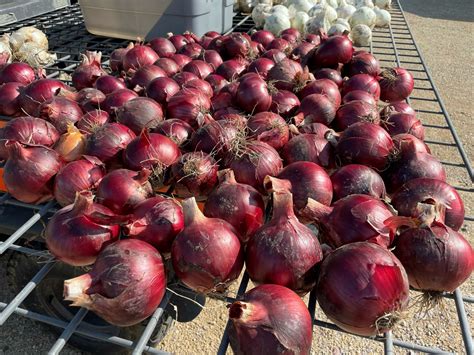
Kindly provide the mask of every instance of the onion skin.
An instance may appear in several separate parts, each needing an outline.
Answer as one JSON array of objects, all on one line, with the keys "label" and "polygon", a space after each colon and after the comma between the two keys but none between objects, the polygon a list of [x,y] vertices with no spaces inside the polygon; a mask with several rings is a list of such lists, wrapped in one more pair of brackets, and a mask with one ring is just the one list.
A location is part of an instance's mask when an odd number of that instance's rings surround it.
[{"label": "onion skin", "polygon": [[53,178],[63,165],[61,157],[54,150],[40,146],[23,146],[17,142],[14,141],[6,143],[6,147],[9,157],[3,169],[3,181],[6,187],[8,193],[21,202],[37,204],[50,200],[52,197]]},{"label": "onion skin", "polygon": [[216,74],[210,74],[210,75],[206,77],[206,81],[210,84],[213,90],[214,95],[219,93],[222,88],[229,84],[229,83],[223,76]]},{"label": "onion skin", "polygon": [[167,107],[167,116],[171,118],[177,118],[183,120],[194,128],[197,128],[205,118],[206,114],[211,108],[211,102],[208,96],[202,94],[198,89],[186,88],[176,94],[169,99]]},{"label": "onion skin", "polygon": [[62,135],[59,140],[54,147],[55,151],[59,153],[62,159],[66,162],[70,162],[78,159],[84,154],[86,145],[86,137],[78,128],[69,123],[67,132]]},{"label": "onion skin", "polygon": [[420,211],[417,204],[424,203],[433,203],[443,210],[442,221],[449,227],[456,231],[460,229],[464,222],[465,211],[463,202],[457,191],[451,186],[445,182],[438,180],[427,178],[417,178],[409,181],[402,186],[392,197],[391,203],[398,212],[400,216],[415,217],[420,217]]},{"label": "onion skin", "polygon": [[128,50],[133,47],[133,43],[129,43],[131,44],[128,47],[124,48],[118,48],[113,51],[110,55],[109,62],[110,67],[113,72],[118,72],[122,70],[123,68],[123,59]]},{"label": "onion skin", "polygon": [[342,96],[346,96],[349,92],[357,90],[365,91],[371,94],[377,102],[379,100],[381,91],[379,83],[373,76],[366,74],[356,74],[346,81],[344,82],[342,90]]},{"label": "onion skin", "polygon": [[336,113],[335,121],[333,122],[338,131],[342,131],[351,125],[358,122],[370,122],[376,124],[380,124],[380,117],[376,107],[362,100],[356,101],[351,101],[341,106]]},{"label": "onion skin", "polygon": [[185,45],[181,47],[178,51],[178,53],[189,57],[196,60],[204,49],[200,44],[193,42]]},{"label": "onion skin", "polygon": [[[115,242],[105,247],[97,259],[90,272],[64,282],[64,296],[66,301],[73,301],[72,306],[84,307],[94,312],[111,324],[123,327],[137,324],[153,314],[163,298],[166,288],[166,276],[162,258],[157,250],[147,243],[137,240],[128,239]],[[128,306],[133,303],[133,307]]]},{"label": "onion skin", "polygon": [[362,194],[371,196],[377,198],[385,198],[386,191],[385,190],[385,185],[382,178],[375,170],[363,165],[354,164],[350,164],[340,168],[331,175],[331,179],[334,193],[334,202],[352,194]]},{"label": "onion skin", "polygon": [[387,322],[376,322],[383,316],[389,316],[392,324],[397,320],[397,313],[403,312],[408,305],[409,293],[408,279],[405,270],[399,260],[388,250],[372,243],[360,242],[343,246],[330,253],[322,263],[319,280],[316,290],[319,304],[327,317],[342,329],[352,333],[364,336],[371,336],[388,331]]},{"label": "onion skin", "polygon": [[336,109],[333,102],[327,97],[323,95],[319,94],[312,94],[307,96],[301,101],[301,105],[299,111],[304,115],[304,119],[305,123],[322,123],[328,125],[332,122],[336,115]]},{"label": "onion skin", "polygon": [[214,95],[214,91],[212,87],[207,81],[200,79],[194,79],[189,81],[182,85],[182,89],[189,88],[193,88],[198,90],[203,94],[209,97],[210,98]]},{"label": "onion skin", "polygon": [[334,150],[331,144],[326,139],[320,138],[316,135],[312,134],[299,134],[289,140],[287,144],[281,149],[281,154],[286,166],[296,162],[303,161],[312,162],[326,168],[330,168],[335,167]]},{"label": "onion skin", "polygon": [[309,78],[309,74],[304,72],[303,68],[300,63],[294,60],[287,58],[281,60],[274,63],[276,64],[268,71],[267,80],[273,84],[277,89],[284,90],[293,91],[295,87],[299,85],[305,81],[305,79]]},{"label": "onion skin", "polygon": [[431,153],[429,147],[421,140],[408,133],[399,134],[392,137],[394,144],[396,154],[403,159],[403,157],[410,156],[413,152],[426,153]]},{"label": "onion skin", "polygon": [[83,112],[80,107],[76,102],[63,97],[54,97],[42,103],[38,108],[35,116],[50,121],[61,134],[67,132],[69,123],[75,124],[77,122],[82,118]]},{"label": "onion skin", "polygon": [[382,101],[391,102],[401,101],[406,99],[412,92],[414,87],[414,81],[413,77],[406,69],[402,68],[393,68],[383,71],[381,74],[380,83],[381,93],[380,97]]},{"label": "onion skin", "polygon": [[176,81],[170,78],[166,77],[162,77],[154,79],[150,82],[146,89],[146,95],[162,105],[166,105],[166,104],[171,97],[180,91],[180,87]]},{"label": "onion skin", "polygon": [[119,154],[136,136],[131,129],[119,123],[112,122],[105,124],[88,137],[85,154],[95,156],[103,162],[110,160]]},{"label": "onion skin", "polygon": [[76,101],[84,112],[87,112],[96,110],[103,106],[102,103],[106,100],[106,95],[100,91],[94,88],[84,88],[78,92],[74,92],[66,89],[59,89],[57,96],[67,98]]},{"label": "onion skin", "polygon": [[395,246],[394,253],[399,259],[407,271],[410,285],[416,289],[426,291],[445,292],[452,292],[469,278],[474,268],[474,252],[470,244],[460,233],[455,231],[441,223],[435,221],[429,227],[419,228],[411,228],[402,232],[397,238]]},{"label": "onion skin", "polygon": [[165,73],[167,77],[171,77],[178,73],[179,72],[181,68],[179,66],[173,59],[169,58],[164,58],[162,57],[157,60],[154,64],[154,66],[157,66],[161,68]]},{"label": "onion skin", "polygon": [[29,115],[35,115],[38,108],[42,103],[51,99],[58,93],[60,89],[66,89],[66,85],[62,82],[58,80],[50,79],[40,79],[35,81],[34,81],[27,86],[22,89],[20,93],[19,99],[20,109]]},{"label": "onion skin", "polygon": [[105,220],[115,217],[114,213],[106,207],[93,202],[93,195],[89,192],[84,192],[77,195],[73,204],[67,206],[57,211],[49,221],[45,231],[46,244],[50,252],[57,258],[68,265],[77,266],[84,266],[93,264],[103,247],[107,245],[118,238],[120,230],[120,226],[116,224],[110,224]]},{"label": "onion skin", "polygon": [[153,131],[160,134],[167,136],[169,138],[179,146],[185,146],[188,142],[191,136],[194,131],[192,127],[184,121],[177,119],[167,119],[167,120],[160,122],[157,126]]},{"label": "onion skin", "polygon": [[323,255],[317,238],[309,228],[299,222],[293,211],[293,201],[291,192],[273,192],[273,215],[271,220],[256,231],[249,239],[246,249],[246,270],[254,283],[263,284],[276,284],[290,288],[301,296],[312,290],[317,281],[316,264],[322,260]]},{"label": "onion skin", "polygon": [[175,200],[161,196],[157,196],[148,199],[138,204],[133,211],[132,221],[125,225],[124,228],[126,235],[134,239],[141,240],[150,244],[156,248],[160,253],[165,254],[170,253],[172,243],[176,236],[184,227],[184,216],[181,206]]},{"label": "onion skin", "polygon": [[267,86],[266,82],[258,77],[253,76],[241,81],[237,89],[235,98],[238,106],[248,113],[257,113],[269,110],[271,105],[272,99]]},{"label": "onion skin", "polygon": [[0,114],[13,117],[20,114],[20,104],[19,100],[20,90],[24,85],[20,83],[14,82],[10,82],[4,84],[0,86]]},{"label": "onion skin", "polygon": [[164,118],[164,114],[161,105],[152,99],[144,97],[139,97],[122,104],[124,105],[116,110],[116,117],[118,122],[128,127],[137,135],[138,135],[145,129],[155,128]]},{"label": "onion skin", "polygon": [[298,295],[283,286],[275,285],[260,285],[244,294],[242,299],[231,304],[229,308],[229,317],[231,321],[229,332],[230,342],[233,352],[238,355],[257,355],[266,353],[277,354],[309,354],[311,349],[312,331],[312,319],[305,304]]},{"label": "onion skin", "polygon": [[190,72],[194,74],[200,79],[204,79],[214,71],[211,65],[210,65],[204,61],[196,59],[187,64],[183,67],[183,71],[186,72]]},{"label": "onion skin", "polygon": [[105,169],[101,161],[94,157],[90,156],[84,156],[80,159],[69,163],[60,169],[55,178],[54,185],[54,196],[57,202],[63,207],[64,207],[73,203],[78,192],[95,189],[100,181],[105,175]]},{"label": "onion skin", "polygon": [[341,76],[340,72],[334,69],[325,68],[319,70],[314,73],[315,78],[318,79],[328,79],[334,82],[340,88],[341,88],[343,84],[343,80]]},{"label": "onion skin", "polygon": [[391,136],[399,134],[407,133],[412,135],[421,140],[424,140],[425,136],[425,131],[423,126],[420,120],[415,117],[414,115],[401,113],[394,113],[396,114],[391,114],[389,118],[384,121],[384,126]]},{"label": "onion skin", "polygon": [[389,103],[386,107],[381,110],[380,114],[383,119],[387,119],[391,114],[395,112],[413,115],[413,116],[417,116],[415,111],[409,104],[404,101],[399,101],[397,102],[393,102]]},{"label": "onion skin", "polygon": [[278,114],[271,112],[261,112],[254,115],[248,120],[247,125],[250,132],[249,137],[265,142],[277,150],[281,149],[289,140],[289,129],[284,119]]},{"label": "onion skin", "polygon": [[215,74],[221,75],[223,77],[228,81],[232,81],[236,79],[246,68],[248,63],[241,59],[232,59],[225,61],[216,69]]},{"label": "onion skin", "polygon": [[205,203],[203,212],[207,217],[225,220],[235,228],[242,243],[245,243],[252,234],[264,224],[265,205],[261,194],[255,189],[249,185],[237,183],[233,171],[228,168],[220,173],[220,183],[209,195]]},{"label": "onion skin", "polygon": [[334,247],[339,247],[346,244],[363,241],[369,241],[377,244],[383,247],[389,247],[393,241],[393,237],[390,233],[389,228],[384,225],[384,221],[393,216],[392,212],[388,208],[381,200],[367,195],[356,194],[350,195],[337,201],[333,206],[333,210],[322,222],[325,228],[324,237],[328,244]]},{"label": "onion skin", "polygon": [[244,258],[243,248],[233,227],[227,222],[221,219],[205,217],[199,209],[194,198],[189,198],[182,202],[185,219],[185,227],[177,236],[172,245],[171,256],[174,271],[180,280],[189,287],[198,293],[220,292],[225,291],[230,284],[237,279],[243,267]]},{"label": "onion skin", "polygon": [[0,84],[4,84],[6,83],[15,82],[20,83],[24,85],[27,85],[35,80],[35,73],[32,67],[25,63],[17,62],[13,62],[2,67],[0,73]]},{"label": "onion skin", "polygon": [[293,134],[298,135],[297,133],[306,133],[313,134],[320,138],[326,139],[327,136],[328,138],[328,134],[335,134],[335,132],[327,126],[321,123],[312,123],[310,124],[305,124],[298,127],[297,128],[298,132],[293,132],[294,128],[290,129],[291,130]]},{"label": "onion skin", "polygon": [[144,170],[137,172],[125,169],[119,169],[109,172],[100,182],[97,189],[97,201],[109,208],[113,211],[118,214],[130,213],[135,207],[137,205],[148,198],[152,195],[152,188],[148,178],[150,174],[150,171]]},{"label": "onion skin", "polygon": [[269,45],[275,38],[275,36],[269,31],[263,30],[259,30],[252,34],[251,39],[253,41],[257,42],[261,44],[265,47]]},{"label": "onion skin", "polygon": [[344,95],[342,99],[342,104],[346,104],[352,101],[363,101],[375,107],[377,106],[377,102],[375,100],[374,96],[369,93],[365,91],[359,90],[353,90]]},{"label": "onion skin", "polygon": [[192,61],[193,60],[189,57],[184,55],[179,54],[175,54],[170,57],[170,58],[178,64],[180,70],[188,63]]},{"label": "onion skin", "polygon": [[247,72],[252,72],[257,73],[266,81],[269,71],[275,66],[275,62],[273,60],[266,58],[259,58],[250,63],[250,64],[247,69]]}]

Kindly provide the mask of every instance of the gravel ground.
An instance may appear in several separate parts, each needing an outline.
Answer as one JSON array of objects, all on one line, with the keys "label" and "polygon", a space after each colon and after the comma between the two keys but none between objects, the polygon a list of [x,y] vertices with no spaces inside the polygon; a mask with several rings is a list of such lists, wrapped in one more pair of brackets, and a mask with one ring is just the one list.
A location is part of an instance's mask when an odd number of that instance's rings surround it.
[{"label": "gravel ground", "polygon": [[[437,0],[412,1],[403,0],[402,4],[416,40],[423,54],[458,132],[471,159],[474,155],[472,114],[474,110],[472,99],[473,87],[472,83],[464,84],[470,73],[474,72],[474,51],[464,49],[465,34],[472,35],[473,31],[474,2],[467,0],[455,0],[450,2],[448,6],[443,6]],[[176,324],[158,347],[176,354],[215,354],[227,317],[226,309],[221,301],[209,300],[200,316],[191,323]],[[448,299],[443,309],[438,308],[427,315],[416,314],[393,331],[396,338],[429,346],[434,346],[459,354],[464,353],[454,302]],[[0,354],[32,354],[47,352],[56,339],[46,328],[24,318],[12,316],[0,330]],[[380,344],[337,332],[318,328],[314,330],[313,354],[369,354],[382,353],[383,349]],[[462,168],[448,168],[449,182],[472,189],[472,185]],[[460,158],[455,148],[432,146],[434,153],[444,161],[459,162]],[[0,301],[7,302],[12,296],[6,285],[5,273],[6,261],[4,257],[0,259],[0,297]],[[427,138],[452,142],[449,132],[427,129]],[[474,215],[473,193],[463,195],[468,215]],[[461,287],[464,294],[473,296],[474,282],[473,277]],[[473,223],[463,226],[462,231],[474,245]],[[474,306],[466,305],[471,328],[474,312]],[[62,353],[69,354],[83,354],[68,345]],[[320,319],[325,319],[320,309],[316,309],[316,316]],[[395,354],[404,354],[408,351],[396,348]],[[435,122],[437,118],[425,117],[431,122]]]}]

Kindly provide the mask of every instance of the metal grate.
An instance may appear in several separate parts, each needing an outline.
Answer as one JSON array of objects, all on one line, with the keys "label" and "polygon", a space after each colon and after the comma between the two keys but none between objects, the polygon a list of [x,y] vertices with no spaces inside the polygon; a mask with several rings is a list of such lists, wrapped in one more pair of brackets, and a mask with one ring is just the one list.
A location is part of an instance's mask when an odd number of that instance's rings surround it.
[{"label": "metal grate", "polygon": [[[445,131],[450,133],[450,141],[429,141],[430,146],[459,151],[459,160],[443,162],[447,168],[453,170],[455,174],[467,177],[466,181],[471,182],[474,177],[471,164],[458,136],[411,33],[398,0],[391,11],[392,19],[391,28],[375,30],[373,34],[373,44],[370,49],[377,57],[383,66],[390,67],[396,65],[407,67],[415,76],[415,90],[410,101],[428,129],[435,130],[433,136],[445,136]],[[4,324],[11,315],[15,314],[62,329],[62,333],[50,350],[49,354],[58,354],[63,348],[73,334],[84,336],[132,350],[134,354],[148,353],[161,354],[166,353],[148,345],[154,331],[161,319],[171,296],[168,291],[159,307],[151,317],[137,341],[88,329],[80,325],[89,312],[81,308],[68,322],[19,307],[23,302],[45,278],[55,265],[55,261],[51,260],[45,263],[17,295],[8,304],[0,302],[0,327]],[[1,28],[0,32],[9,32],[26,25],[34,25],[42,30],[48,35],[51,51],[56,52],[58,56],[57,62],[47,68],[48,77],[59,77],[62,73],[70,74],[79,63],[81,53],[87,49],[101,51],[106,60],[114,48],[125,46],[128,41],[101,37],[89,34],[85,28],[79,6],[73,6]],[[29,205],[15,200],[5,193],[0,193],[0,216],[5,216],[6,207],[14,208],[16,216],[23,216],[20,224],[11,231],[9,238],[0,243],[0,256],[8,250],[33,257],[38,255],[38,250],[17,244],[19,239],[41,229],[40,221],[56,210],[55,202],[51,202],[38,206]],[[474,297],[462,297],[461,292],[457,290],[453,293],[444,296],[455,301],[466,351],[469,355],[474,352],[470,330],[463,302],[474,303]],[[427,353],[438,353],[442,350],[396,340],[390,332],[383,336],[370,339],[384,343],[385,354],[392,354],[394,346]],[[234,17],[234,26],[230,32],[240,31],[245,32],[251,31],[254,26],[249,16],[239,14]],[[225,354],[228,347],[228,323],[218,350],[218,355]],[[316,302],[316,293],[312,292],[309,298],[308,307],[314,320]],[[236,297],[241,295],[247,290],[249,279],[245,272]],[[316,320],[314,324],[321,327],[342,331],[333,324]],[[474,191],[470,188],[455,186],[463,195]],[[232,302],[236,298],[226,297],[226,302]],[[466,216],[466,221],[474,221],[474,217]]]}]

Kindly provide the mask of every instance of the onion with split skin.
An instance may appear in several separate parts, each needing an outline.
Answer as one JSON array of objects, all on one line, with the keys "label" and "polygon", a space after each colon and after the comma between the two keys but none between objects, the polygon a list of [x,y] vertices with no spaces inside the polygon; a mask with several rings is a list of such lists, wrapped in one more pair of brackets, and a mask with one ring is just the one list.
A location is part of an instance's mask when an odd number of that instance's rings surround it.
[{"label": "onion with split skin", "polygon": [[62,89],[66,89],[66,85],[62,82],[58,80],[50,79],[40,79],[30,83],[29,85],[21,89],[19,97],[19,101],[20,109],[24,112],[29,115],[35,115],[38,108],[42,103],[51,99]]}]

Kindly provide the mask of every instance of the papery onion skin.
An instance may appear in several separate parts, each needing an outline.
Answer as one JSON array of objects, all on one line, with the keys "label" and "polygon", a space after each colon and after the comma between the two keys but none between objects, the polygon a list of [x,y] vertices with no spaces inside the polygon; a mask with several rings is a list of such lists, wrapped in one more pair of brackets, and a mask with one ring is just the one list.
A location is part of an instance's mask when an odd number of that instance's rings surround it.
[{"label": "papery onion skin", "polygon": [[233,227],[227,222],[221,219],[205,217],[199,209],[194,198],[189,198],[183,202],[183,206],[185,218],[185,227],[177,236],[172,245],[171,256],[173,267],[179,279],[190,288],[200,293],[219,292],[225,291],[229,284],[238,278],[243,266],[244,259],[243,248]]},{"label": "papery onion skin", "polygon": [[196,89],[190,88],[186,88],[176,94],[169,99],[167,107],[167,113],[168,117],[181,119],[190,125],[194,128],[197,128],[204,119],[211,107],[211,102],[209,98]]},{"label": "papery onion skin", "polygon": [[84,154],[86,145],[86,136],[76,127],[72,124],[68,124],[68,128],[66,133],[62,134],[60,138],[54,147],[55,151],[59,153],[62,159],[66,162],[70,162],[78,159]]},{"label": "papery onion skin", "polygon": [[178,53],[189,57],[196,60],[204,49],[200,44],[193,42],[185,45],[178,50]]},{"label": "papery onion skin", "polygon": [[385,185],[381,176],[374,170],[366,166],[357,164],[350,164],[340,168],[331,175],[331,179],[334,193],[334,201],[336,201],[352,194],[363,194],[375,197],[376,198],[384,198],[386,193]]},{"label": "papery onion skin", "polygon": [[52,99],[54,95],[58,93],[60,89],[66,89],[66,85],[62,82],[58,80],[50,79],[40,79],[35,81],[34,81],[27,86],[22,89],[19,97],[20,109],[29,115],[34,115],[39,106],[44,102]]},{"label": "papery onion skin", "polygon": [[19,100],[20,90],[23,86],[23,84],[16,82],[10,82],[4,84],[0,86],[0,114],[13,117],[20,114],[20,104]]},{"label": "papery onion skin", "polygon": [[102,69],[101,64],[101,52],[94,52],[86,51],[83,57],[82,63],[75,69],[71,76],[73,85],[78,91],[84,88],[89,88],[93,86],[98,77],[106,74],[106,72]]},{"label": "papery onion skin", "polygon": [[223,157],[232,147],[233,142],[238,138],[238,136],[243,134],[244,126],[240,126],[231,121],[225,120],[221,120],[217,121],[213,121],[197,129],[192,135],[189,143],[191,151],[202,151],[208,154],[212,154],[218,157]]},{"label": "papery onion skin", "polygon": [[399,134],[407,133],[412,135],[421,140],[424,140],[425,136],[425,132],[424,127],[419,119],[417,119],[414,115],[402,113],[395,113],[390,115],[391,116],[384,121],[384,126],[391,136]]},{"label": "papery onion skin", "polygon": [[[372,243],[360,242],[347,245],[335,250],[328,255],[322,263],[319,280],[316,290],[319,304],[328,318],[341,328],[349,332],[364,336],[371,336],[388,331],[393,322],[397,320],[397,314],[405,311],[408,304],[409,288],[407,275],[400,261],[388,250]],[[388,317],[387,321],[382,322],[380,317]]]},{"label": "papery onion skin", "polygon": [[311,350],[312,330],[312,320],[306,305],[297,294],[285,287],[278,285],[267,284],[258,286],[244,294],[241,300],[237,301],[230,305],[229,312],[231,323],[229,331],[230,343],[234,353],[240,355],[244,354],[251,355],[256,355],[268,352],[274,354],[309,354]]},{"label": "papery onion skin", "polygon": [[227,169],[222,172],[219,185],[210,193],[206,200],[203,212],[207,217],[223,219],[232,225],[236,230],[241,241],[246,242],[250,236],[264,223],[265,205],[261,194],[255,189],[249,185],[237,183],[234,174],[232,170]]},{"label": "papery onion skin", "polygon": [[86,145],[86,154],[89,155],[95,156],[104,162],[112,159],[124,149],[136,136],[131,129],[119,123],[111,122],[113,123],[107,123],[90,135]]},{"label": "papery onion skin", "polygon": [[401,158],[409,156],[414,152],[425,153],[431,153],[430,148],[421,140],[408,133],[400,134],[391,137],[394,143],[395,151],[396,155]]},{"label": "papery onion skin", "polygon": [[126,47],[128,48],[118,48],[113,51],[110,55],[109,60],[109,64],[112,71],[117,72],[123,69],[123,58],[127,52],[131,47]]},{"label": "papery onion skin", "polygon": [[137,135],[141,133],[145,129],[151,129],[156,127],[164,118],[164,113],[161,105],[151,98],[139,97],[124,103],[121,107],[116,110],[116,117],[118,122],[130,128]]},{"label": "papery onion skin", "polygon": [[249,118],[247,125],[250,137],[267,143],[277,150],[281,149],[289,140],[289,131],[288,126],[283,118],[278,114],[271,112],[260,112]]},{"label": "papery onion skin", "polygon": [[419,178],[411,180],[406,183],[392,196],[391,203],[400,216],[415,217],[419,217],[420,212],[417,207],[419,203],[426,203],[439,205],[439,207],[444,208],[442,219],[446,225],[456,231],[460,229],[464,222],[465,211],[463,202],[460,196],[456,190],[444,181],[427,178]]},{"label": "papery onion skin", "polygon": [[[149,244],[139,240],[125,239],[113,243],[107,246],[99,255],[90,272],[64,282],[64,296],[66,301],[73,301],[72,306],[80,306],[91,310],[110,323],[122,327],[130,326],[139,323],[154,313],[159,305],[166,291],[166,276],[162,258],[158,251]],[[133,307],[128,306],[133,303]]]},{"label": "papery onion skin", "polygon": [[382,72],[381,75],[380,84],[381,92],[380,96],[381,100],[389,102],[400,101],[404,100],[412,93],[414,86],[414,81],[413,77],[406,69],[397,67],[397,68],[388,69]]},{"label": "papery onion skin", "polygon": [[[309,124],[305,124],[298,127],[297,128],[299,133],[305,133],[314,134],[320,138],[327,139],[325,138],[329,135],[328,134],[335,132],[327,126],[321,123],[311,123]],[[294,133],[296,132],[291,132]]]},{"label": "papery onion skin", "polygon": [[312,289],[317,281],[316,264],[322,260],[323,255],[317,238],[309,228],[299,222],[293,211],[293,201],[291,192],[273,192],[273,214],[272,219],[257,230],[249,239],[246,249],[246,269],[253,282],[260,284],[276,284],[288,287],[300,295],[304,295]]},{"label": "papery onion skin", "polygon": [[286,145],[281,149],[281,155],[286,165],[288,165],[298,161],[307,161],[315,163],[326,168],[331,168],[335,166],[334,154],[334,150],[332,146],[328,141],[313,134],[300,134],[290,139]]},{"label": "papery onion skin", "polygon": [[71,162],[61,168],[55,178],[54,185],[54,197],[59,204],[64,207],[73,203],[78,192],[95,189],[100,181],[105,175],[105,169],[101,161],[94,157],[90,156],[83,156],[82,159]]},{"label": "papery onion skin", "polygon": [[73,203],[57,211],[49,221],[45,231],[45,238],[48,249],[56,258],[69,265],[76,266],[84,266],[93,264],[103,247],[118,238],[120,230],[120,226],[116,224],[109,224],[100,218],[115,217],[114,213],[106,207],[93,202],[93,195],[89,192],[84,192],[77,195]]}]

